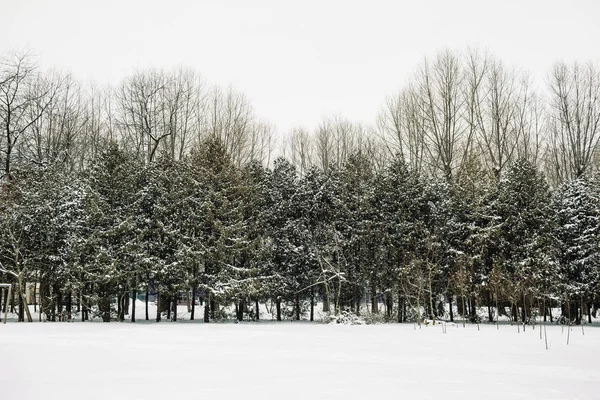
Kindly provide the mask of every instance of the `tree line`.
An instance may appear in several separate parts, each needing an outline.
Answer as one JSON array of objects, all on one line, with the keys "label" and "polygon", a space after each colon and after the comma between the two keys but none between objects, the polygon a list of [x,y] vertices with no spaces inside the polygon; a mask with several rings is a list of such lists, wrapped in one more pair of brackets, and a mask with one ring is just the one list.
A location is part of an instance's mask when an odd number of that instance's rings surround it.
[{"label": "tree line", "polygon": [[[0,280],[14,283],[20,320],[31,319],[24,294],[25,283],[39,283],[41,312],[54,321],[77,311],[84,320],[92,313],[106,320],[124,320],[129,300],[141,293],[158,293],[158,306],[168,319],[176,319],[177,295],[182,292],[205,299],[203,321],[221,318],[223,306],[235,304],[236,318],[256,316],[260,302],[273,301],[275,318],[314,319],[315,305],[322,301],[324,312],[364,312],[367,303],[371,314],[399,322],[444,317],[444,303],[465,317],[477,322],[477,309],[487,308],[487,319],[493,321],[505,313],[524,322],[547,315],[552,307],[562,307],[561,321],[579,323],[596,312],[600,287],[600,195],[598,169],[600,126],[600,74],[595,64],[555,64],[543,96],[535,91],[530,79],[487,54],[471,51],[461,54],[445,51],[419,65],[409,84],[386,102],[374,126],[353,123],[339,116],[325,119],[313,133],[297,127],[276,152],[274,127],[256,117],[248,100],[233,88],[210,87],[192,70],[140,71],[113,88],[85,88],[67,74],[39,72],[27,54],[8,54],[2,59],[0,79],[1,159],[4,168],[0,196]],[[193,301],[190,318],[197,318]]]}]

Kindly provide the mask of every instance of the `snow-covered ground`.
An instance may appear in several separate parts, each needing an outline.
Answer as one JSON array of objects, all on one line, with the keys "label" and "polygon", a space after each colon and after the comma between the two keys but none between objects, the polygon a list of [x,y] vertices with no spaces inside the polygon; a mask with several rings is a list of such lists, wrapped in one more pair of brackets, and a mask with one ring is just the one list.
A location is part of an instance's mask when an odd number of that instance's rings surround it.
[{"label": "snow-covered ground", "polygon": [[498,331],[494,325],[469,325],[465,327],[448,324],[445,335],[440,325],[419,328],[409,324],[395,324],[356,326],[313,324],[301,322],[219,323],[155,323],[9,323],[0,327],[0,400],[37,399],[43,400],[98,399],[106,400],[119,399],[377,399],[414,398],[431,399],[600,399],[600,327],[586,326],[584,336],[581,327],[573,327],[570,333],[570,345],[566,344],[567,328],[547,325],[549,351],[532,326],[517,334],[517,326],[501,325]]}]

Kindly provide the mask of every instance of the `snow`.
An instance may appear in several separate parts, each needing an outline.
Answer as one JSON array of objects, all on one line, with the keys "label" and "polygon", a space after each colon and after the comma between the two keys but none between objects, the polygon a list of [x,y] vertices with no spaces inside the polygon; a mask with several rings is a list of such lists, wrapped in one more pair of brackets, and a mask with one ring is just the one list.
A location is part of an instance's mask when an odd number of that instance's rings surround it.
[{"label": "snow", "polygon": [[567,330],[555,325],[547,325],[549,351],[540,339],[539,330],[528,326],[526,331],[517,333],[517,326],[501,325],[498,331],[494,325],[468,326],[448,324],[445,335],[439,324],[420,327],[410,324],[352,325],[311,324],[303,322],[209,323],[184,321],[180,322],[100,323],[10,323],[0,326],[0,400],[23,399],[200,399],[209,397],[219,399],[375,399],[379,398],[460,399],[598,399],[600,387],[600,327],[586,325],[584,336],[581,327],[573,327],[566,345]]}]

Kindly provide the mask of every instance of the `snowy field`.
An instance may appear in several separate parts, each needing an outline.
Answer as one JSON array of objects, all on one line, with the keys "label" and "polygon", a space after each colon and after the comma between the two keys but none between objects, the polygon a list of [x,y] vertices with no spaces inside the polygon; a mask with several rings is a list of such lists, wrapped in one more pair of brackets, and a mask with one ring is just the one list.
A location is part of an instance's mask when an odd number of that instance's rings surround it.
[{"label": "snowy field", "polygon": [[283,322],[235,323],[154,323],[10,323],[0,326],[0,400],[34,399],[46,400],[95,399],[316,399],[393,399],[397,398],[450,399],[600,399],[600,327],[586,326],[584,336],[581,327],[573,327],[566,345],[567,330],[557,326],[547,326],[549,351],[532,326],[517,334],[517,326],[501,325],[499,330],[489,325],[469,325],[465,327],[448,324],[445,335],[440,325],[416,328],[411,324],[397,324],[354,326]]}]

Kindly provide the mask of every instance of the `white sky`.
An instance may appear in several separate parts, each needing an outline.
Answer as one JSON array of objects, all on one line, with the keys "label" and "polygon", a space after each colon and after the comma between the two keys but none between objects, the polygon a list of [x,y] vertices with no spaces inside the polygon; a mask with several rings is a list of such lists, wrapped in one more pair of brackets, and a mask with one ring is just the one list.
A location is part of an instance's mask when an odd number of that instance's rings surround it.
[{"label": "white sky", "polygon": [[114,84],[137,68],[185,66],[194,67],[209,83],[232,84],[246,94],[252,102],[258,115],[275,124],[280,132],[287,132],[293,126],[315,127],[324,116],[340,114],[354,121],[372,122],[385,98],[403,85],[424,56],[431,56],[445,47],[462,50],[470,46],[486,49],[507,63],[527,70],[541,80],[556,60],[600,60],[600,0],[501,0],[355,1],[215,0],[119,0],[0,0],[3,18],[0,27],[0,53],[27,48],[39,56],[40,66],[72,72],[80,80]]}]

